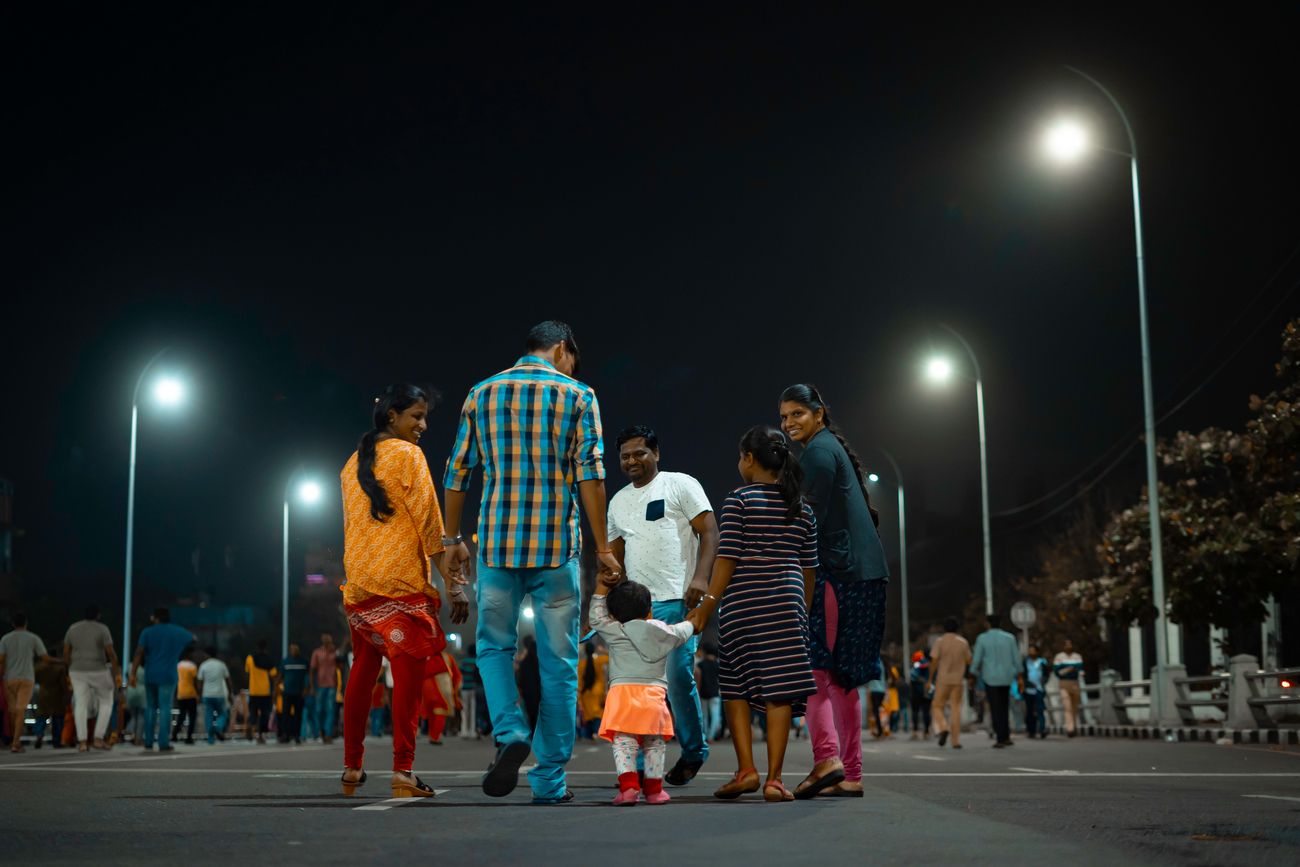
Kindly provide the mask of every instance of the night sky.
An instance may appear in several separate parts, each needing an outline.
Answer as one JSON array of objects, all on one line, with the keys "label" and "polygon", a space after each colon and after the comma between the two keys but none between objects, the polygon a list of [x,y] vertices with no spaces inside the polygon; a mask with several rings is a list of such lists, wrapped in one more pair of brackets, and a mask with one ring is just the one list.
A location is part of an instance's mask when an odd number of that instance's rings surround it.
[{"label": "night sky", "polygon": [[[294,548],[342,539],[335,481],[383,384],[402,379],[432,383],[447,395],[422,442],[439,483],[460,402],[472,383],[511,364],[533,322],[558,317],[574,325],[604,416],[608,451],[620,427],[645,422],[661,431],[664,467],[697,475],[716,503],[735,485],[735,442],[749,424],[773,421],[781,388],[798,381],[818,382],[855,448],[889,480],[878,446],[894,452],[907,479],[914,613],[941,617],[982,587],[974,387],[929,388],[919,374],[930,348],[953,349],[936,322],[954,324],[973,344],[984,367],[993,511],[1012,509],[1071,479],[1116,446],[1136,442],[1142,404],[1128,161],[1100,152],[1069,171],[1047,166],[1034,148],[1043,124],[1066,110],[1095,122],[1106,145],[1123,149],[1123,129],[1101,96],[1062,67],[1072,63],[1107,83],[1131,114],[1140,146],[1156,388],[1161,410],[1174,406],[1230,359],[1160,430],[1242,425],[1249,393],[1270,390],[1280,327],[1300,310],[1300,174],[1296,173],[1294,8],[1281,4],[1161,15],[1152,23],[1072,11],[892,20],[864,12],[568,15],[354,7],[350,12],[165,8],[164,16],[63,8],[4,12],[8,170],[0,475],[16,484],[17,559],[27,602],[53,592],[71,618],[87,600],[120,609],[131,389],[142,365],[161,347],[192,389],[183,412],[141,408],[136,575],[142,594],[212,590],[214,603],[271,606],[279,596],[280,499],[290,472],[302,465],[330,486],[327,507],[294,512]],[[1062,498],[994,522],[997,577],[1009,577],[1069,509],[1038,523]],[[1144,478],[1136,448],[1094,490],[1127,505]],[[893,490],[875,494],[890,557],[898,551]],[[191,565],[218,563],[229,545],[234,567],[215,584]],[[624,480],[611,462],[611,494]]]}]

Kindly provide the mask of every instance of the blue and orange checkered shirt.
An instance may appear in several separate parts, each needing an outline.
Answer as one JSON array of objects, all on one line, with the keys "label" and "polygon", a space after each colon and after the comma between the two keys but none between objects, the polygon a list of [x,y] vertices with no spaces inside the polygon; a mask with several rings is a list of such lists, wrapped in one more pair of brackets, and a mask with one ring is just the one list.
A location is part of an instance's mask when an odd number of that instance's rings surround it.
[{"label": "blue and orange checkered shirt", "polygon": [[447,464],[444,485],[450,490],[468,491],[475,468],[483,467],[483,490],[479,519],[479,555],[486,565],[498,568],[554,568],[576,556],[581,546],[577,483],[605,477],[602,455],[602,431],[597,400],[593,388],[563,374],[541,357],[524,356],[512,367],[473,386],[462,409],[456,440]]}]

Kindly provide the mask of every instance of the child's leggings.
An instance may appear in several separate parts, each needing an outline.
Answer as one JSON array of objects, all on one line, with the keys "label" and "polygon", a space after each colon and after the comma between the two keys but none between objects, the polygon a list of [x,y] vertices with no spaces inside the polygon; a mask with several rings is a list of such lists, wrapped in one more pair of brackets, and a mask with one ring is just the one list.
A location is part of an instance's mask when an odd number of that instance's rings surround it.
[{"label": "child's leggings", "polygon": [[663,779],[666,753],[666,743],[663,737],[658,735],[638,735],[616,732],[612,742],[613,753],[618,774],[637,774],[637,757],[639,751],[644,750],[644,771],[647,780],[659,780]]}]

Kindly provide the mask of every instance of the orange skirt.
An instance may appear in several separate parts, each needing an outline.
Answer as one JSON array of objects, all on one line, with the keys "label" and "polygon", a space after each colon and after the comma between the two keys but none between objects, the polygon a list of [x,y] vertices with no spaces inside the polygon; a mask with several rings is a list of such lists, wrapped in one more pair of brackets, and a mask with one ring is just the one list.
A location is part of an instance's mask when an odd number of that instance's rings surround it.
[{"label": "orange skirt", "polygon": [[674,734],[672,718],[667,702],[666,689],[661,686],[642,684],[617,684],[609,688],[601,721],[600,737],[611,742],[616,733],[639,735],[658,735],[670,739]]}]

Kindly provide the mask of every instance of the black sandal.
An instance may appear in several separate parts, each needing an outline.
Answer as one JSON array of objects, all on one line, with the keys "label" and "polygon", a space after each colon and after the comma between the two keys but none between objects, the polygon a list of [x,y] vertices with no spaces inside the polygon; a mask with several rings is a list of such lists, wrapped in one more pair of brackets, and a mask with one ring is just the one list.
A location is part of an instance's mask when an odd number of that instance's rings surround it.
[{"label": "black sandal", "polygon": [[433,788],[424,783],[419,777],[412,772],[409,776],[411,783],[395,781],[391,783],[392,797],[397,798],[422,797],[434,797],[436,793]]},{"label": "black sandal", "polygon": [[343,793],[347,796],[353,796],[357,788],[365,784],[367,777],[366,771],[361,768],[361,775],[359,779],[354,781],[349,781],[346,777],[347,771],[355,769],[345,769],[341,778]]}]

